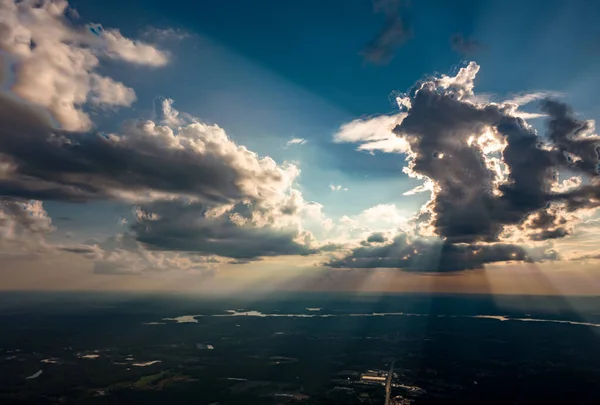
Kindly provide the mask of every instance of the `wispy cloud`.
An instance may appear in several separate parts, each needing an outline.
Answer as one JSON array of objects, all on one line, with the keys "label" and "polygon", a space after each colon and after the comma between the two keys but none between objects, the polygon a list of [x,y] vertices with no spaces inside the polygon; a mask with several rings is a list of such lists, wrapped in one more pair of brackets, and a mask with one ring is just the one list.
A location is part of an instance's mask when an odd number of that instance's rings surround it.
[{"label": "wispy cloud", "polygon": [[385,18],[384,24],[376,36],[367,43],[361,52],[361,54],[366,61],[375,64],[385,64],[389,62],[393,59],[396,49],[400,46],[411,36],[411,32],[407,25],[406,19],[401,12],[401,7],[404,2],[403,0],[373,0],[374,12],[379,14],[383,14]]},{"label": "wispy cloud", "polygon": [[458,53],[464,56],[471,56],[476,53],[484,49],[484,46],[479,42],[471,38],[466,38],[460,33],[455,33],[450,39],[450,43],[453,50]]},{"label": "wispy cloud", "polygon": [[369,118],[354,120],[341,126],[339,130],[334,134],[333,139],[335,143],[359,143],[358,150],[369,151],[379,151],[389,153],[405,153],[408,149],[408,145],[405,139],[400,138],[392,132],[395,127],[401,123],[405,116],[404,112],[393,115],[382,115]]},{"label": "wispy cloud", "polygon": [[179,29],[169,28],[165,28],[149,27],[143,31],[142,36],[145,38],[151,39],[155,41],[170,41],[168,40],[180,41],[191,37],[193,35],[186,31]]},{"label": "wispy cloud", "polygon": [[295,145],[303,145],[307,143],[308,142],[306,139],[302,138],[291,138],[284,146],[284,148],[288,148]]},{"label": "wispy cloud", "polygon": [[532,102],[541,100],[549,98],[560,98],[564,97],[564,93],[553,91],[538,91],[534,92],[530,92],[526,93],[515,94],[509,99],[504,101],[504,103],[508,103],[515,104],[521,106],[528,104]]}]

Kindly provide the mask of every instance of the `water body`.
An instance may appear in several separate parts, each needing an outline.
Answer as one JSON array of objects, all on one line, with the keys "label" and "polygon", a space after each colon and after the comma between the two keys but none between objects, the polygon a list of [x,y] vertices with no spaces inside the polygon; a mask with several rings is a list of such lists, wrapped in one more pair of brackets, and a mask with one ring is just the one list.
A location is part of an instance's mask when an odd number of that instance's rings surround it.
[{"label": "water body", "polygon": [[132,366],[139,367],[145,367],[158,363],[162,362],[159,360],[153,360],[155,361],[151,361],[142,363],[133,363]]},{"label": "water body", "polygon": [[[198,320],[194,318],[203,316],[205,315],[184,315],[186,316],[181,316],[173,318],[163,318],[162,320],[170,321],[174,321],[177,323],[198,323]],[[154,325],[159,324],[164,324],[162,323],[157,322],[154,322],[150,323],[145,323]]]},{"label": "water body", "polygon": [[44,371],[40,370],[38,371],[32,375],[27,377],[24,378],[26,379],[34,379],[39,377],[43,372]]},{"label": "water body", "polygon": [[[352,317],[372,317],[393,316],[416,317],[461,318],[488,319],[503,321],[522,322],[538,322],[576,325],[592,327],[600,327],[600,324],[588,322],[583,322],[563,320],[532,318],[512,318],[507,316],[487,315],[436,315],[416,313],[393,312],[379,313],[360,313],[338,314],[294,314],[266,313],[252,310],[248,311],[234,310],[226,310],[227,314],[197,315],[186,315],[173,318],[163,318],[162,320],[169,321],[173,321],[177,323],[198,323],[197,317],[233,317],[238,316],[261,317],[281,317],[304,318]],[[314,311],[321,310],[321,308],[307,308],[307,310]]]}]

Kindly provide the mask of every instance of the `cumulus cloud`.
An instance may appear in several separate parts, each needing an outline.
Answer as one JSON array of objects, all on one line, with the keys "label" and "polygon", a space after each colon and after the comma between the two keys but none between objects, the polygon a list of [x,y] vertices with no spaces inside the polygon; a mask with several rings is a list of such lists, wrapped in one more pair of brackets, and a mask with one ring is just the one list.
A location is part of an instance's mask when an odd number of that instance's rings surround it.
[{"label": "cumulus cloud", "polygon": [[102,58],[116,59],[141,65],[162,66],[168,62],[168,55],[151,45],[123,37],[117,29],[103,29],[99,25],[74,26],[66,16],[69,9],[67,1],[59,0],[24,1],[0,0],[0,50],[10,56],[7,60],[12,66],[15,78],[10,90],[23,99],[45,107],[65,130],[84,130],[90,128],[92,124],[88,114],[82,108],[87,104],[114,107],[131,105],[135,99],[135,92],[123,84],[101,75],[96,71]]},{"label": "cumulus cloud", "polygon": [[71,132],[54,129],[42,110],[0,94],[0,109],[4,126],[0,128],[2,167],[0,178],[0,194],[20,198],[52,199],[60,201],[85,201],[109,199],[132,203],[138,206],[137,220],[130,226],[132,234],[145,248],[158,251],[181,251],[243,259],[253,259],[265,256],[317,253],[319,248],[311,232],[303,228],[304,217],[311,216],[316,206],[304,200],[301,193],[292,186],[300,171],[292,164],[278,165],[272,158],[262,157],[233,142],[221,128],[194,120],[175,127],[170,126],[179,115],[169,99],[163,105],[162,124],[151,121],[127,122],[119,133],[112,134]]},{"label": "cumulus cloud", "polygon": [[375,37],[370,40],[361,51],[361,54],[366,61],[375,64],[385,64],[389,62],[393,59],[396,48],[402,45],[410,36],[411,32],[404,17],[401,9],[404,2],[403,0],[373,0],[374,11],[375,13],[384,15],[385,21],[382,27]]},{"label": "cumulus cloud", "polygon": [[300,171],[293,165],[278,166],[270,157],[263,158],[230,140],[224,131],[217,126],[194,122],[176,129],[150,121],[127,122],[118,134],[68,132],[54,129],[43,113],[24,103],[16,101],[4,95],[0,95],[0,105],[3,125],[0,134],[3,141],[0,148],[3,157],[4,169],[0,178],[0,193],[29,198],[79,201],[97,199],[126,199],[133,200],[182,194],[207,202],[227,202],[249,198],[279,198],[289,187]]},{"label": "cumulus cloud", "polygon": [[323,222],[327,222],[328,226],[322,226],[326,230],[320,235],[324,241],[320,245],[335,245],[344,246],[360,244],[363,239],[368,239],[369,235],[374,234],[379,234],[386,239],[390,239],[400,230],[409,230],[412,226],[410,223],[412,213],[399,207],[394,204],[378,204],[378,205],[368,208],[355,215],[350,216],[344,215],[335,221],[328,218]]},{"label": "cumulus cloud", "polygon": [[460,33],[455,33],[450,39],[450,43],[453,50],[458,53],[464,56],[471,56],[476,53],[480,51],[484,48],[482,44],[475,40],[471,38],[466,38]]},{"label": "cumulus cloud", "polygon": [[15,199],[2,199],[0,202],[0,256],[13,258],[18,257],[28,257],[49,251],[49,246],[46,241],[46,236],[54,230],[51,220],[40,201],[30,201]]},{"label": "cumulus cloud", "polygon": [[[588,212],[600,206],[599,156],[600,152],[600,137],[595,135],[592,122],[577,119],[568,106],[555,100],[545,98],[540,104],[542,113],[548,116],[547,132],[542,137],[522,118],[515,115],[516,107],[539,97],[533,94],[507,103],[484,102],[474,94],[474,82],[479,66],[472,62],[453,76],[434,77],[420,82],[408,94],[409,100],[403,101],[404,115],[392,132],[407,143],[405,174],[422,181],[424,185],[407,193],[429,190],[432,196],[416,218],[418,235],[441,238],[444,252],[462,252],[463,248],[482,245],[494,259],[471,260],[477,267],[496,260],[496,254],[509,252],[524,260],[523,252],[513,251],[516,243],[529,243],[566,237],[571,234],[580,212]],[[558,183],[558,175],[561,171],[573,173],[567,182]],[[403,251],[406,243],[400,249],[394,244],[389,248]],[[335,265],[351,263],[344,259]],[[361,136],[354,136],[354,140],[361,141]],[[366,253],[364,245],[359,252]]]},{"label": "cumulus cloud", "polygon": [[258,218],[254,207],[249,204],[241,204],[231,207],[225,207],[222,212],[215,212],[204,204],[196,204],[179,200],[175,201],[161,201],[143,205],[138,220],[132,227],[137,239],[150,249],[194,252],[205,255],[211,254],[236,259],[254,259],[264,256],[297,255],[306,255],[318,252],[311,245],[311,235],[302,231],[291,222],[286,226],[282,224],[283,217],[293,213],[277,212],[275,207],[263,212],[271,218]]},{"label": "cumulus cloud", "polygon": [[[577,194],[587,189],[582,186],[565,193],[552,193],[551,188],[555,180],[554,173],[561,168],[577,172],[593,181],[597,179],[598,154],[597,150],[599,138],[591,134],[587,122],[578,121],[566,106],[556,101],[547,100],[542,103],[542,111],[550,116],[547,138],[542,138],[522,119],[512,115],[513,106],[501,104],[476,105],[469,100],[473,93],[473,81],[478,70],[477,64],[472,63],[455,77],[444,77],[423,83],[415,90],[407,116],[394,130],[397,135],[406,139],[410,146],[406,172],[413,177],[427,179],[433,183],[432,198],[427,206],[428,221],[437,235],[453,242],[496,241],[506,225],[526,226],[525,220],[528,215],[543,212],[555,219],[562,211],[560,207],[564,204],[567,211],[573,211]],[[549,231],[549,221],[530,222],[536,229]],[[547,232],[547,237],[565,236],[568,232]],[[598,205],[592,197],[584,205],[589,208]],[[592,185],[587,190],[598,189]]]},{"label": "cumulus cloud", "polygon": [[341,185],[333,185],[332,183],[329,187],[331,191],[348,191],[348,188],[346,188]]}]

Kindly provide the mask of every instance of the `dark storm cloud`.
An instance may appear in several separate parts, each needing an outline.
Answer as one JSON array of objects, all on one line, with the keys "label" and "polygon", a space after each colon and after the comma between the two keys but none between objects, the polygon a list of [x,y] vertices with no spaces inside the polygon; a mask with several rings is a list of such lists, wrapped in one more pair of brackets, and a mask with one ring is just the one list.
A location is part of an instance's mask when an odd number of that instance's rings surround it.
[{"label": "dark storm cloud", "polygon": [[530,262],[556,259],[557,255],[555,251],[529,252],[522,247],[509,244],[453,244],[441,242],[433,242],[421,240],[409,241],[406,235],[402,234],[396,236],[391,243],[384,245],[367,245],[356,248],[347,256],[340,260],[335,260],[325,265],[335,268],[397,268],[413,272],[451,272],[483,268],[486,263],[513,261],[523,261]]},{"label": "dark storm cloud", "polygon": [[493,181],[493,173],[485,164],[481,151],[477,147],[468,145],[467,139],[472,135],[481,132],[485,126],[497,124],[504,118],[499,108],[495,106],[481,108],[462,102],[455,98],[441,94],[433,88],[424,87],[417,92],[412,101],[412,107],[403,122],[394,129],[395,133],[403,137],[409,142],[411,150],[415,153],[412,169],[415,173],[426,176],[435,181],[439,189],[435,196],[433,210],[437,216],[434,224],[438,235],[448,237],[451,242],[469,242],[475,240],[492,240],[500,230],[501,224],[496,223],[489,214],[498,210],[498,203],[492,195]]},{"label": "dark storm cloud", "polygon": [[450,39],[450,43],[453,50],[458,53],[464,56],[471,56],[476,53],[483,49],[483,45],[477,41],[473,39],[469,38],[465,38],[461,33],[455,33]]},{"label": "dark storm cloud", "polygon": [[[434,218],[432,224],[440,237],[446,237],[449,243],[486,241],[496,241],[505,225],[518,225],[530,215],[542,212],[548,217],[545,221],[531,222],[526,225],[539,231],[534,238],[540,240],[565,236],[568,230],[556,228],[561,219],[552,204],[566,203],[571,209],[598,206],[598,185],[588,185],[566,193],[554,193],[551,189],[556,169],[566,168],[594,177],[597,182],[598,137],[582,137],[588,125],[574,119],[563,104],[546,100],[543,109],[550,115],[548,143],[541,145],[542,139],[521,119],[510,115],[504,106],[492,104],[480,106],[457,97],[457,91],[441,91],[429,81],[412,94],[412,106],[403,122],[394,129],[395,133],[407,140],[414,155],[411,159],[411,172],[430,178],[437,187],[427,217]],[[509,180],[498,187],[501,194],[494,193],[494,173],[486,164],[486,157],[478,143],[468,141],[474,135],[482,134],[483,129],[493,127],[507,144],[504,151],[496,155],[510,168]],[[567,153],[571,156],[570,160],[565,157]]]},{"label": "dark storm cloud", "polygon": [[371,63],[378,64],[385,64],[389,62],[393,59],[395,50],[407,40],[411,36],[411,32],[407,25],[406,19],[401,13],[401,8],[404,2],[401,0],[373,0],[374,12],[385,15],[385,22],[378,34],[366,44],[361,53],[365,60]]},{"label": "dark storm cloud", "polygon": [[[191,148],[168,147],[168,143],[150,122],[140,122],[125,128],[122,136],[110,137],[100,133],[78,133],[56,130],[47,116],[36,108],[0,93],[0,131],[2,162],[10,165],[11,169],[0,176],[0,195],[33,199],[79,201],[114,198],[121,192],[142,193],[150,190],[168,193],[180,193],[194,196],[206,202],[224,202],[246,197],[240,185],[256,174],[236,163],[236,152],[221,150],[213,143],[206,142],[208,153],[199,153]],[[263,182],[278,181],[279,171],[267,170],[258,174]]]},{"label": "dark storm cloud", "polygon": [[593,175],[597,175],[600,171],[600,137],[592,135],[589,133],[592,128],[589,122],[578,120],[568,106],[554,100],[543,100],[541,104],[541,109],[550,116],[548,127],[549,128],[548,135],[552,142],[563,155],[569,168],[573,169]]},{"label": "dark storm cloud", "polygon": [[[526,248],[506,242],[511,240],[540,241],[567,237],[573,229],[577,210],[600,207],[600,177],[597,172],[600,161],[600,138],[592,133],[592,125],[575,117],[568,106],[554,100],[544,100],[540,107],[548,117],[546,134],[542,137],[522,119],[514,115],[516,105],[474,102],[473,81],[479,67],[472,62],[454,77],[430,78],[419,83],[409,92],[410,106],[403,121],[392,130],[409,144],[407,172],[414,177],[429,179],[433,184],[432,197],[417,218],[418,229],[427,229],[439,237],[437,243],[418,239],[410,241],[405,234],[397,235],[391,243],[381,244],[379,238],[373,235],[345,257],[327,264],[332,267],[365,268],[386,267],[399,268],[409,271],[446,272],[481,268],[487,263],[511,261],[529,261],[558,260],[558,253],[544,248]],[[560,170],[566,170],[580,177],[558,188],[557,175]],[[503,165],[506,169],[503,176],[497,172]]]}]

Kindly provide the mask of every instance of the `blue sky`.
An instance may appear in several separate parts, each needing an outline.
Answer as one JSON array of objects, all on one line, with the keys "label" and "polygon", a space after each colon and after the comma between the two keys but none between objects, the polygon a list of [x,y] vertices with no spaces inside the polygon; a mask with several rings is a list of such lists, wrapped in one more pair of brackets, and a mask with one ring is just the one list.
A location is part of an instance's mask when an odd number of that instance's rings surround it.
[{"label": "blue sky", "polygon": [[[270,156],[281,166],[290,161],[302,171],[293,184],[307,202],[321,203],[321,215],[336,223],[344,216],[357,219],[370,208],[390,204],[408,220],[429,198],[428,193],[403,195],[423,182],[405,175],[406,155],[375,150],[371,154],[357,149],[360,143],[334,143],[333,138],[343,125],[355,120],[399,113],[395,97],[410,90],[417,81],[434,76],[454,76],[473,59],[480,68],[475,79],[476,94],[498,102],[531,93],[560,94],[561,101],[570,105],[578,118],[597,119],[600,115],[597,99],[600,82],[595,73],[600,67],[600,6],[592,1],[411,1],[399,9],[408,34],[388,63],[373,64],[361,57],[361,49],[381,29],[385,16],[374,11],[374,4],[368,0],[282,2],[278,1],[155,1],[133,2],[80,0],[69,5],[78,11],[79,18],[68,17],[74,26],[92,22],[119,30],[124,37],[142,40],[168,54],[168,64],[133,61],[124,56],[104,58],[94,71],[134,90],[137,99],[126,108],[116,107],[98,108],[84,104],[80,109],[89,113],[95,129],[116,134],[126,120],[155,119],[163,97],[174,100],[173,107],[206,123],[218,124],[234,142],[262,156]],[[47,240],[61,244],[105,239],[126,231],[135,220],[135,204],[128,200],[95,198],[83,204],[53,198],[42,203],[55,228]],[[458,53],[449,41],[457,33],[478,47],[467,55]],[[541,133],[545,132],[543,117],[527,120]],[[537,106],[532,103],[518,107],[526,112],[537,112]],[[170,30],[177,35],[161,36],[155,30]],[[35,104],[38,98],[28,99],[14,89],[15,95]],[[300,139],[304,142],[285,146],[291,139]],[[339,243],[338,237],[321,243]]]},{"label": "blue sky", "polygon": [[[217,123],[234,139],[260,154],[283,160],[298,160],[303,174],[299,181],[306,198],[321,202],[330,215],[354,214],[380,203],[399,203],[414,208],[423,203],[421,196],[403,198],[402,193],[418,184],[400,174],[404,163],[397,155],[379,154],[373,156],[357,151],[354,145],[331,146],[331,136],[342,124],[355,118],[393,112],[396,108],[391,97],[393,92],[404,92],[425,75],[449,73],[465,59],[450,48],[449,39],[456,32],[484,43],[484,48],[473,57],[483,68],[476,81],[478,92],[505,95],[543,90],[564,92],[568,101],[587,118],[597,117],[600,111],[594,102],[600,83],[593,75],[600,65],[600,28],[596,23],[600,10],[593,2],[551,1],[459,1],[450,3],[443,1],[412,2],[407,11],[413,34],[388,65],[374,66],[363,62],[358,51],[380,26],[382,18],[373,12],[369,0],[348,0],[341,6],[339,1],[311,1],[295,2],[261,1],[180,2],[148,1],[137,3],[80,1],[74,4],[83,20],[97,21],[106,26],[117,27],[125,34],[136,37],[150,26],[179,29],[195,35],[182,41],[167,41],[174,58],[173,63],[159,70],[126,69],[120,64],[106,67],[113,77],[136,89],[138,100],[133,111],[121,112],[133,116],[150,113],[154,96],[174,98],[177,108],[207,121]],[[301,147],[281,148],[290,138],[303,138],[310,141]],[[123,213],[99,207],[109,222]],[[328,184],[341,184],[348,188],[348,193],[332,193]],[[117,122],[112,114],[105,119],[109,128]]]}]

